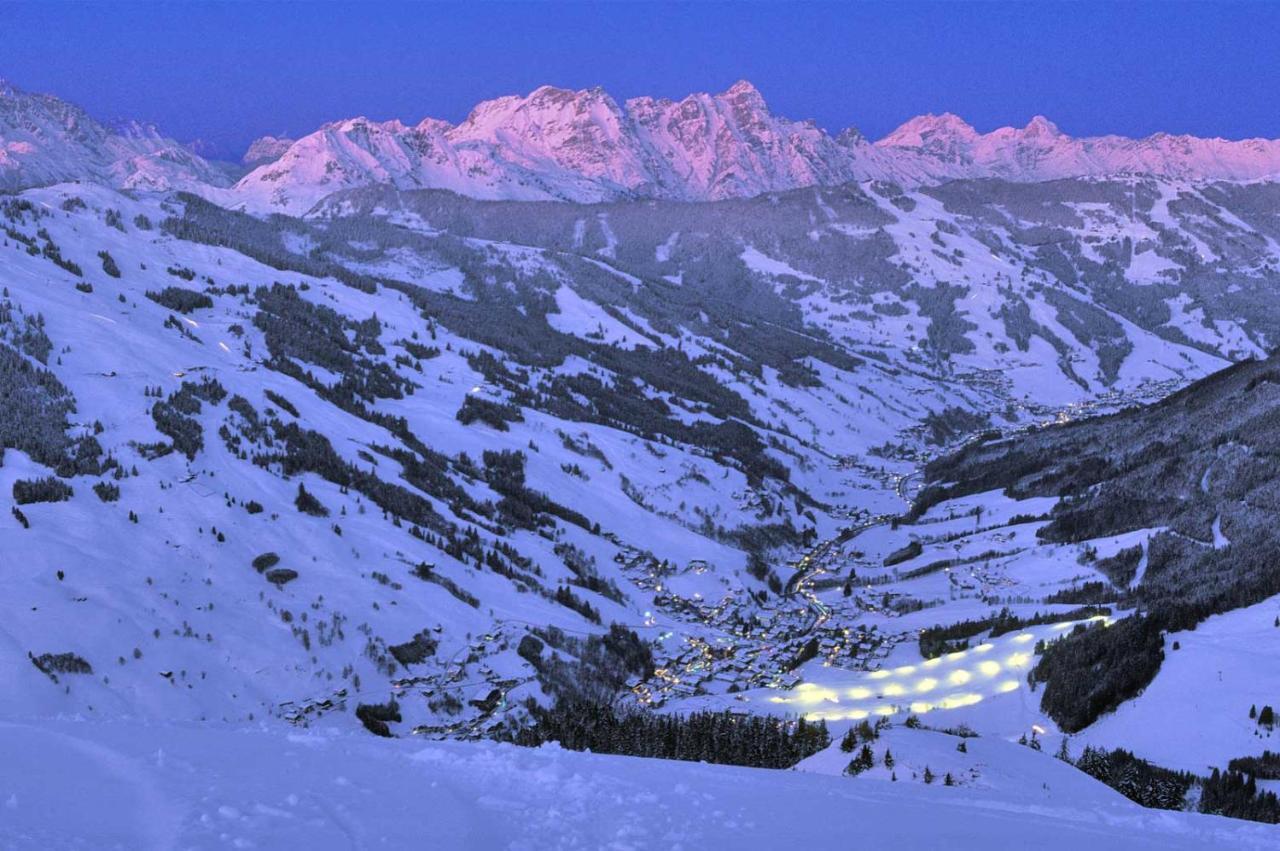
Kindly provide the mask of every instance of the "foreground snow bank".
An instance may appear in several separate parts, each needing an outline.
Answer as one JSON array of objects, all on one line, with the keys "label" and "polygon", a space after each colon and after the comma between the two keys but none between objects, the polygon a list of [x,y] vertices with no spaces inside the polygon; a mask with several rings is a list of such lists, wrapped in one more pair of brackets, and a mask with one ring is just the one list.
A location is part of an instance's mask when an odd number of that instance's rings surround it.
[{"label": "foreground snow bank", "polygon": [[827,847],[874,847],[887,842],[895,848],[1178,849],[1275,847],[1275,828],[1204,816],[1142,810],[1117,797],[1106,803],[1087,795],[1071,806],[1036,802],[1034,794],[998,797],[974,790],[574,753],[548,748],[533,751],[491,744],[380,741],[372,737],[220,728],[62,722],[31,725],[0,722],[0,848],[169,848],[246,847],[279,848],[773,848],[822,842]]}]

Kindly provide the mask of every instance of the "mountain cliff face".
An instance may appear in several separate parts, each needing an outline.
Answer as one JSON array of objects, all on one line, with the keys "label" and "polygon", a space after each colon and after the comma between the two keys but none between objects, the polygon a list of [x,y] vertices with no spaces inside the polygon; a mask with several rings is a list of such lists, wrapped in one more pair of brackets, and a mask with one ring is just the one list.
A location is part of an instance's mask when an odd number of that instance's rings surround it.
[{"label": "mountain cliff face", "polygon": [[401,189],[443,188],[481,199],[593,202],[646,198],[701,201],[743,197],[810,186],[830,186],[856,180],[888,179],[910,187],[957,179],[994,177],[1020,182],[1139,173],[1178,179],[1249,180],[1280,174],[1280,141],[1258,139],[1238,141],[1158,134],[1141,140],[1115,136],[1073,138],[1039,115],[1022,128],[1005,127],[983,135],[954,114],[917,116],[874,145],[852,128],[833,137],[812,123],[775,117],[756,87],[742,80],[721,94],[693,94],[679,101],[641,97],[620,104],[601,89],[574,91],[543,86],[526,97],[510,96],[480,103],[457,127],[431,118],[413,126],[358,118],[327,125],[243,178],[236,186],[232,201],[249,209],[304,213],[332,191],[382,183]]},{"label": "mountain cliff face", "polygon": [[246,151],[241,160],[244,165],[250,168],[255,168],[276,161],[293,145],[296,140],[290,138],[267,135],[254,140]]},{"label": "mountain cliff face", "polygon": [[640,97],[620,105],[601,88],[576,92],[545,86],[524,97],[505,97],[481,103],[457,127],[431,118],[411,127],[396,121],[380,123],[360,118],[330,124],[294,144],[279,159],[250,173],[235,186],[235,198],[250,209],[273,209],[301,213],[335,190],[385,183],[401,189],[444,188],[481,199],[603,201],[642,197],[708,201],[814,185],[833,185],[862,177],[894,175],[881,153],[855,135],[837,142],[813,124],[773,117],[756,88],[742,81],[721,95],[692,94],[679,102]]},{"label": "mountain cliff face", "polygon": [[403,190],[439,188],[482,200],[557,200],[585,203],[651,198],[687,201],[719,200],[864,180],[889,180],[909,188],[960,179],[997,178],[1017,182],[1137,174],[1184,180],[1252,180],[1280,174],[1280,140],[1223,140],[1159,134],[1143,139],[1068,136],[1042,115],[1020,128],[1005,127],[983,134],[952,114],[917,116],[874,144],[851,127],[833,136],[812,123],[775,116],[756,87],[742,80],[721,94],[692,94],[678,101],[639,96],[620,104],[601,88],[577,91],[544,86],[525,96],[507,96],[479,103],[459,125],[429,118],[412,125],[357,117],[333,122],[298,140],[269,136],[255,140],[241,161],[252,170],[227,191],[229,172],[146,125],[104,126],[77,107],[49,95],[33,95],[0,82],[0,188],[14,189],[79,179],[139,190],[193,189],[225,205],[256,211],[304,214],[333,192],[380,184]]},{"label": "mountain cliff face", "polygon": [[153,126],[133,122],[112,128],[97,122],[80,108],[52,96],[28,93],[0,80],[0,190],[80,180],[102,183],[118,188],[137,190],[165,190],[196,185],[225,186],[228,182],[220,170],[180,144],[161,135]]},{"label": "mountain cliff face", "polygon": [[954,114],[920,116],[907,122],[875,145],[894,160],[913,161],[935,180],[996,177],[1018,181],[1038,181],[1081,176],[1100,176],[1141,173],[1177,179],[1249,180],[1280,173],[1280,141],[1259,139],[1232,141],[1161,133],[1139,140],[1114,135],[1082,138],[1069,137],[1047,118],[1037,115],[1023,128],[1004,127],[982,135]]}]

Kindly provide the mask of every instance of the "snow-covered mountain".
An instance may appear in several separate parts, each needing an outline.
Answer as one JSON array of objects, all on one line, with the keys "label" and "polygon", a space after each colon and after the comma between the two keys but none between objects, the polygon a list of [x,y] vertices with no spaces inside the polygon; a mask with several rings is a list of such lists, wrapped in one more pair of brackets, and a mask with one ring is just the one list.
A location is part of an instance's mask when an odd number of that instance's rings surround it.
[{"label": "snow-covered mountain", "polygon": [[[1167,583],[1153,529],[1105,529],[1065,543],[1044,537],[1061,491],[1052,479],[1030,494],[984,490],[974,476],[932,478],[965,486],[899,523],[925,458],[977,435],[990,453],[1018,447],[1018,430],[1148,400],[1208,374],[1278,338],[1276,184],[1193,184],[1129,178],[1024,184],[982,179],[907,191],[885,184],[851,184],[700,204],[666,201],[582,205],[477,201],[446,192],[363,187],[335,194],[306,219],[252,217],[183,194],[127,193],[85,183],[31,189],[1,201],[0,393],[3,594],[0,610],[0,735],[28,761],[43,751],[77,778],[127,766],[127,808],[94,824],[39,815],[52,787],[0,768],[0,845],[101,830],[121,838],[149,825],[145,806],[185,815],[160,826],[197,844],[213,820],[266,837],[273,829],[233,779],[226,744],[260,728],[263,755],[331,741],[335,771],[414,773],[360,734],[475,740],[530,729],[532,709],[575,694],[614,695],[631,707],[826,723],[834,740],[796,767],[838,776],[853,758],[837,742],[861,721],[886,719],[867,775],[795,781],[861,807],[884,781],[905,813],[924,800],[991,801],[1022,819],[1076,808],[1148,825],[1155,820],[1050,755],[1062,744],[1083,761],[1082,740],[1197,773],[1213,792],[1212,769],[1261,752],[1270,731],[1247,719],[1280,682],[1246,655],[1273,632],[1275,597],[1220,632],[1166,639],[1175,664],[1084,730],[1026,679],[1055,639],[1096,619],[1134,626],[1120,564],[1152,537],[1152,556],[1129,583],[1142,593]],[[1186,469],[1169,467],[1156,440],[1132,470],[1171,470],[1170,492],[1222,487],[1220,523],[1198,499],[1160,499],[1156,507],[1199,511],[1182,532],[1228,556],[1245,543],[1233,481],[1271,482],[1248,466],[1247,433],[1223,422],[1222,460],[1203,470],[1215,448],[1172,449]],[[611,776],[607,762],[503,749],[424,745],[421,753],[483,783],[528,765]],[[1135,719],[1170,716],[1162,701],[1222,675],[1210,712],[1182,713],[1160,741],[1134,732]],[[1158,821],[1211,836],[1233,827],[1174,813]],[[1267,401],[1273,366],[1255,363],[1254,405]],[[1203,741],[1176,763],[1166,742],[1196,733]],[[764,786],[796,775],[773,771],[740,779]],[[944,656],[921,635],[956,635]],[[1188,784],[1163,805],[1196,805]],[[623,803],[609,818],[629,822],[635,807]],[[507,812],[494,829],[528,821]],[[137,765],[139,747],[164,750]]]},{"label": "snow-covered mountain", "polygon": [[161,135],[153,126],[130,121],[111,128],[95,120],[78,107],[50,95],[28,93],[0,79],[0,189],[12,189],[77,180],[97,182],[123,189],[161,191],[202,186],[224,187],[230,182],[222,171],[182,145]]},{"label": "snow-covered mountain", "polygon": [[[510,96],[480,103],[460,125],[428,118],[414,126],[356,118],[326,125],[245,176],[225,200],[254,210],[302,213],[331,192],[363,185],[386,184],[400,189],[443,188],[481,199],[599,201],[640,198],[705,201],[856,180],[889,179],[908,187],[960,178],[998,177],[1018,182],[1135,173],[1182,179],[1252,179],[1280,174],[1280,141],[1207,139],[1159,134],[1141,140],[1121,137],[1072,138],[1039,115],[1023,128],[1002,128],[982,135],[955,115],[917,116],[874,145],[852,128],[833,137],[811,122],[790,120],[774,115],[755,86],[742,80],[721,94],[693,94],[679,101],[639,97],[620,104],[601,89],[574,91],[544,86],[525,96]],[[272,140],[271,155],[275,157],[279,140]]]},{"label": "snow-covered mountain", "polygon": [[889,175],[876,149],[853,137],[837,142],[810,122],[795,122],[773,116],[756,89],[744,80],[720,95],[693,94],[679,102],[638,97],[620,105],[602,89],[572,91],[543,86],[526,97],[510,96],[480,103],[458,126],[429,118],[413,126],[358,118],[332,123],[295,143],[276,160],[253,171],[236,185],[233,197],[250,208],[300,213],[333,191],[370,184],[388,184],[401,189],[445,188],[473,197],[489,199],[599,201],[638,197],[710,200],[818,184],[838,184],[864,174]]},{"label": "snow-covered mountain", "polygon": [[932,180],[991,177],[1020,181],[1041,181],[1068,177],[1143,174],[1186,180],[1249,180],[1280,174],[1280,140],[1251,139],[1237,141],[1160,133],[1139,140],[1115,135],[1077,138],[1067,135],[1045,116],[1036,116],[1023,128],[1004,127],[982,135],[958,116],[947,114],[914,117],[875,144],[896,162],[917,165]]},{"label": "snow-covered mountain", "polygon": [[751,197],[762,193],[867,180],[890,180],[908,188],[956,179],[994,177],[1023,183],[1072,177],[1141,174],[1183,180],[1251,180],[1280,174],[1280,140],[1224,140],[1157,134],[1140,140],[1116,136],[1073,138],[1039,115],[1022,128],[1004,127],[983,135],[953,114],[917,116],[874,144],[851,127],[833,136],[809,121],[795,121],[773,114],[758,90],[745,80],[718,94],[692,94],[678,101],[639,96],[620,104],[601,88],[577,91],[542,86],[526,96],[507,96],[479,103],[457,126],[430,117],[412,125],[359,117],[332,122],[298,140],[267,135],[252,142],[241,162],[251,170],[230,188],[229,167],[208,161],[147,125],[131,123],[109,128],[55,96],[30,94],[0,82],[0,188],[12,189],[81,179],[133,190],[192,189],[222,204],[260,212],[304,213],[332,193],[373,184],[408,189],[439,188],[480,199],[594,202],[651,198],[698,201]]},{"label": "snow-covered mountain", "polygon": [[[213,844],[310,832],[393,843],[424,828],[384,817],[427,775],[440,780],[414,818],[431,815],[442,847],[698,843],[838,839],[871,812],[894,814],[875,830],[906,845],[1079,844],[1102,814],[1114,847],[1268,845],[1268,828],[1138,809],[1096,781],[1149,805],[1280,821],[1280,806],[1225,768],[1243,758],[1265,768],[1280,667],[1266,651],[1280,621],[1270,528],[1279,358],[1257,362],[1280,338],[1280,182],[1141,176],[1038,178],[1131,156],[1169,169],[1248,168],[1238,148],[1191,145],[1180,162],[1171,143],[1067,139],[1046,121],[983,136],[952,116],[918,118],[879,144],[771,116],[755,89],[740,83],[722,95],[616,103],[604,93],[551,90],[481,104],[462,124],[341,121],[299,140],[259,140],[264,164],[235,188],[211,188],[198,156],[169,171],[168,142],[147,126],[109,130],[55,99],[9,93],[5,127],[33,140],[15,181],[66,180],[0,197],[0,682],[0,846]],[[537,727],[539,713],[583,696],[666,713],[731,712],[736,724],[827,724],[831,743],[789,755],[796,772],[653,763],[433,739],[511,738]],[[1173,395],[1163,405],[1058,429],[1039,427]],[[207,201],[305,213],[302,217],[254,215]],[[1110,748],[1195,775],[1171,777]]]},{"label": "snow-covered mountain", "polygon": [[259,167],[276,161],[293,145],[296,140],[286,137],[279,137],[271,135],[265,135],[254,140],[247,149],[241,160],[242,164],[250,169]]}]

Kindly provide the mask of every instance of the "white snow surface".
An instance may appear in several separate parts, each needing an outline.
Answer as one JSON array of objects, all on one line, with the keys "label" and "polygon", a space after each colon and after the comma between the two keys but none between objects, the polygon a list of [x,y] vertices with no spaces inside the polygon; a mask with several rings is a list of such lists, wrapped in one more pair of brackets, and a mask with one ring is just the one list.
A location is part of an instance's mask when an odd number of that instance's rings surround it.
[{"label": "white snow surface", "polygon": [[0,721],[0,844],[7,848],[186,849],[218,848],[655,849],[741,848],[768,849],[789,846],[932,848],[1141,849],[1274,848],[1274,828],[1214,817],[1143,810],[1086,777],[1052,764],[1053,758],[1011,745],[981,753],[983,761],[1035,763],[1045,781],[998,795],[982,790],[743,768],[574,753],[551,746],[533,750],[493,744],[395,741],[314,732],[284,735],[264,730],[60,721],[38,725]]}]

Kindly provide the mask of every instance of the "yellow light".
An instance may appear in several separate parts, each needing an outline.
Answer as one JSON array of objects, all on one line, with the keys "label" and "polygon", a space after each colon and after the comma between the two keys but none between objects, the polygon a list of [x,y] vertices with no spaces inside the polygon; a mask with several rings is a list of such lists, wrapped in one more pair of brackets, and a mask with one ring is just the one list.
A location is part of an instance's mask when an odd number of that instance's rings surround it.
[{"label": "yellow light", "polygon": [[1020,643],[1025,643],[1033,640],[1034,638],[1033,634],[1025,632],[1014,637],[1013,641]]},{"label": "yellow light", "polygon": [[1019,686],[1019,682],[1016,680],[1008,680],[1001,682],[996,688],[997,693],[1007,693],[1017,690]]},{"label": "yellow light", "polygon": [[918,701],[911,703],[910,707],[911,713],[922,714],[931,711],[934,707],[933,703]]},{"label": "yellow light", "polygon": [[930,677],[931,678],[924,678],[917,683],[915,689],[917,693],[926,693],[936,688],[938,684],[938,680]]},{"label": "yellow light", "polygon": [[932,658],[922,663],[922,667],[927,668],[933,668],[937,666],[941,663],[941,658]]},{"label": "yellow light", "polygon": [[953,709],[973,705],[981,702],[982,696],[975,693],[966,693],[964,694],[952,695],[945,698],[938,704],[942,709]]},{"label": "yellow light", "polygon": [[973,649],[975,653],[984,653],[988,652],[993,649],[994,645],[988,642],[986,642],[977,646]]},{"label": "yellow light", "polygon": [[958,651],[951,653],[947,654],[946,657],[949,660],[958,660],[963,659],[967,655],[967,651]]},{"label": "yellow light", "polygon": [[831,689],[823,689],[815,687],[805,690],[794,699],[804,705],[812,705],[824,702],[832,702],[839,703],[839,698],[838,693]]},{"label": "yellow light", "polygon": [[890,671],[882,669],[873,672],[869,674],[869,679],[882,679],[886,678],[890,676]]},{"label": "yellow light", "polygon": [[1030,660],[1030,654],[1026,653],[1013,653],[1006,660],[1007,665],[1014,668],[1023,667],[1029,664]]},{"label": "yellow light", "polygon": [[883,705],[875,708],[874,713],[881,716],[888,716],[894,714],[895,710],[893,706],[887,705]]},{"label": "yellow light", "polygon": [[846,692],[848,696],[853,699],[864,699],[868,697],[872,694],[871,690],[865,687],[853,687]]},{"label": "yellow light", "polygon": [[1002,666],[997,662],[988,660],[981,662],[978,666],[979,672],[986,676],[990,677],[994,676],[1000,672]]},{"label": "yellow light", "polygon": [[887,696],[900,696],[906,693],[906,689],[899,683],[891,683],[884,688],[883,693]]},{"label": "yellow light", "polygon": [[968,683],[973,676],[966,670],[956,670],[951,673],[948,678],[948,682],[954,685],[962,685]]},{"label": "yellow light", "polygon": [[869,714],[866,710],[857,710],[852,710],[844,716],[849,720],[862,720],[867,718]]},{"label": "yellow light", "polygon": [[895,669],[893,673],[903,676],[911,674],[915,672],[916,668],[914,665],[906,665]]},{"label": "yellow light", "polygon": [[790,702],[789,699],[777,696],[769,698],[770,702],[778,704],[785,704]]}]

